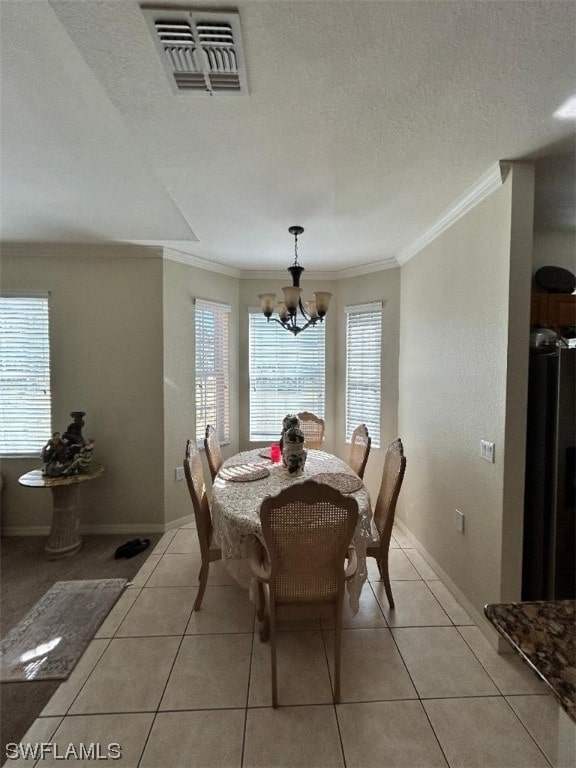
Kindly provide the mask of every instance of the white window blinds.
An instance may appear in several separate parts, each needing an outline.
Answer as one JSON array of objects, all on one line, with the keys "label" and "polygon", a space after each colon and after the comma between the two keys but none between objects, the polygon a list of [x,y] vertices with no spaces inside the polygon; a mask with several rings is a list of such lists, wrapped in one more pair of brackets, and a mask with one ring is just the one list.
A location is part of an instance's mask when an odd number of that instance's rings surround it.
[{"label": "white window blinds", "polygon": [[196,383],[196,439],[199,447],[203,446],[206,426],[210,424],[215,428],[221,444],[229,442],[230,434],[229,381],[230,376],[229,357],[229,318],[231,306],[200,299],[195,300],[195,361]]},{"label": "white window blinds", "polygon": [[361,423],[365,423],[372,439],[372,447],[380,447],[381,364],[381,341],[382,307],[381,303],[345,307],[346,319],[346,440],[350,441],[354,429]]},{"label": "white window blinds", "polygon": [[286,414],[308,410],[323,418],[325,414],[325,332],[323,323],[309,328],[297,336],[293,336],[274,322],[268,322],[260,310],[251,310],[249,314],[249,365],[250,387],[250,441],[278,441],[282,427],[282,420]]},{"label": "white window blinds", "polygon": [[48,296],[16,296],[2,295],[0,299],[0,455],[37,455],[51,436],[51,406]]}]

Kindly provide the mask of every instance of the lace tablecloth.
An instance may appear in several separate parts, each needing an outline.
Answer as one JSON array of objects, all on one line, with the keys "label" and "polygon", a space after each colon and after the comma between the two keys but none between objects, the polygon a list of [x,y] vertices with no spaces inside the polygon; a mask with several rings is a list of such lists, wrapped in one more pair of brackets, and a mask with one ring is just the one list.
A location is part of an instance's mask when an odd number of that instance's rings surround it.
[{"label": "lace tablecloth", "polygon": [[[250,588],[252,580],[251,568],[248,559],[251,553],[263,543],[260,518],[260,506],[265,496],[274,496],[289,485],[311,479],[317,474],[334,473],[356,475],[346,463],[334,455],[318,450],[309,450],[303,474],[296,477],[289,474],[282,464],[275,464],[259,455],[261,448],[237,454],[226,461],[222,468],[248,463],[265,466],[270,472],[269,476],[252,482],[232,482],[224,480],[219,473],[215,479],[212,496],[212,514],[215,538],[222,548],[223,559],[229,571],[242,586]],[[359,517],[353,542],[357,552],[358,566],[356,574],[348,583],[350,606],[355,613],[358,609],[360,594],[367,576],[366,561],[366,547],[372,536],[372,514],[369,494],[363,484],[360,489],[350,494],[358,503]]]}]

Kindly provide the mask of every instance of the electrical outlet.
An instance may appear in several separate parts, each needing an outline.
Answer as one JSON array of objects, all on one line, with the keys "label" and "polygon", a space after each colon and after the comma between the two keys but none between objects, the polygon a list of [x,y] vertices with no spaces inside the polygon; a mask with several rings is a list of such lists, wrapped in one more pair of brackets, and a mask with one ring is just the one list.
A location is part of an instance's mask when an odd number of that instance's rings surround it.
[{"label": "electrical outlet", "polygon": [[454,519],[456,528],[460,533],[464,533],[464,528],[465,516],[462,512],[457,509],[455,509],[454,515]]},{"label": "electrical outlet", "polygon": [[181,466],[175,468],[175,480],[177,481],[181,481],[185,479],[184,470],[183,466]]},{"label": "electrical outlet", "polygon": [[494,463],[494,443],[481,439],[480,442],[480,454],[482,458],[491,463]]}]

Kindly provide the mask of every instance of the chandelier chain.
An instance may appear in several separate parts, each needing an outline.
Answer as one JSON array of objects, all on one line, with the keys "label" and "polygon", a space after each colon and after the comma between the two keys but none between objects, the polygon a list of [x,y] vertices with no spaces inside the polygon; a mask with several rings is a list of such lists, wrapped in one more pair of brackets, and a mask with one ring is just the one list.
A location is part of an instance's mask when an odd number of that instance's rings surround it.
[{"label": "chandelier chain", "polygon": [[295,242],[294,246],[295,258],[294,265],[298,267],[298,235],[296,232],[294,236],[295,238]]}]

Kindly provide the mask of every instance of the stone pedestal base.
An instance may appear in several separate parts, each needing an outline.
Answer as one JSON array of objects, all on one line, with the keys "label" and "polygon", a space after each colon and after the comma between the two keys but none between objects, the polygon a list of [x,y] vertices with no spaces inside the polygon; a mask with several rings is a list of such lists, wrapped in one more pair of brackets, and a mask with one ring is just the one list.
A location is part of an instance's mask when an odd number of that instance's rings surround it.
[{"label": "stone pedestal base", "polygon": [[93,480],[103,475],[106,471],[104,466],[99,464],[93,464],[83,472],[76,475],[51,477],[43,475],[41,469],[31,470],[19,478],[19,483],[24,486],[35,488],[51,488],[53,503],[53,514],[50,534],[45,549],[46,559],[58,559],[72,556],[78,552],[82,545],[79,533],[79,526],[78,489],[80,484]]},{"label": "stone pedestal base", "polygon": [[78,552],[82,545],[79,529],[78,494],[79,489],[78,485],[51,486],[53,501],[53,514],[51,530],[45,549],[46,558],[52,560],[72,556]]}]

